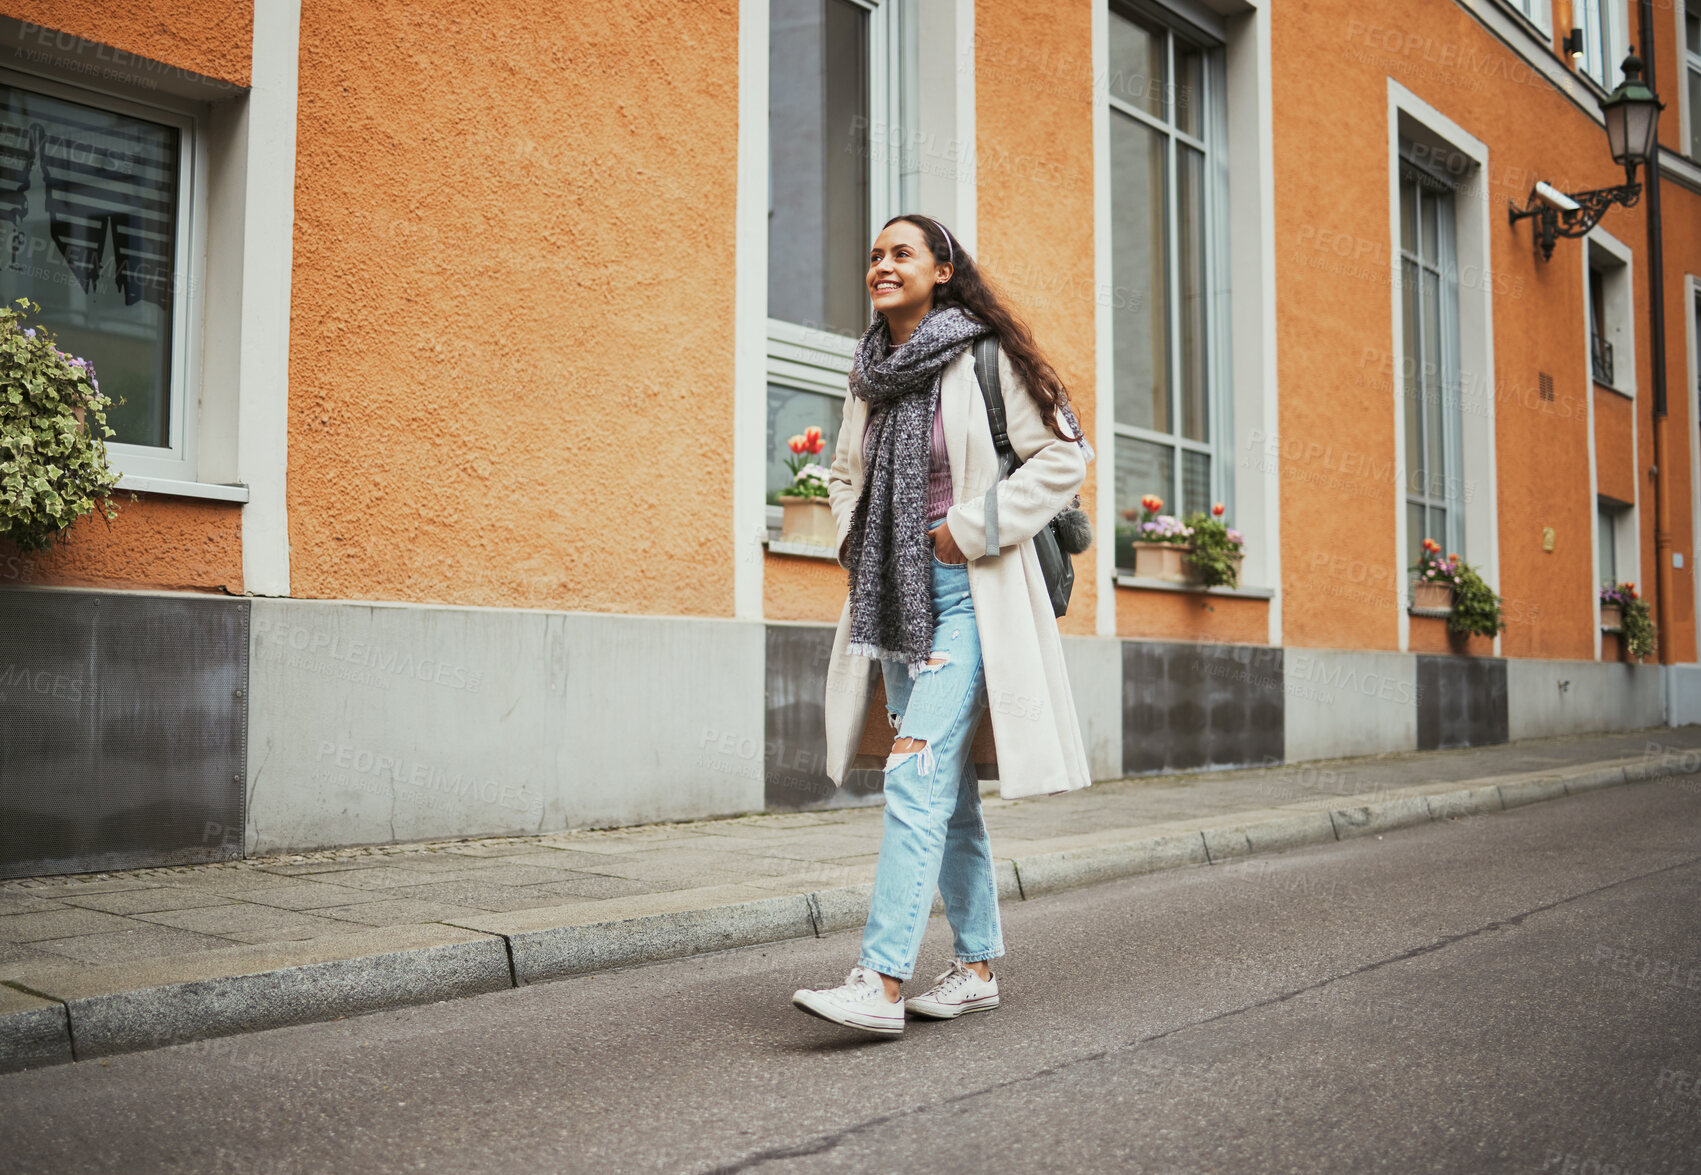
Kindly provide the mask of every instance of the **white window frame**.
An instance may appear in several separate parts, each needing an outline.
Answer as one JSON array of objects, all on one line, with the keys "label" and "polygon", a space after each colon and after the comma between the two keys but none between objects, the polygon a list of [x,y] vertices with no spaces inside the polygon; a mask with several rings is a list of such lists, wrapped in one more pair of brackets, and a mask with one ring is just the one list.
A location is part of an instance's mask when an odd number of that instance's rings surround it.
[{"label": "white window frame", "polygon": [[1552,15],[1551,0],[1500,0],[1500,3],[1547,37],[1551,38],[1552,30]]},{"label": "white window frame", "polygon": [[1701,109],[1697,109],[1689,100],[1691,77],[1701,77],[1701,53],[1690,50],[1687,39],[1686,5],[1697,4],[1700,0],[1682,0],[1676,14],[1676,34],[1682,73],[1679,86],[1680,107],[1683,112],[1683,136],[1681,148],[1693,158],[1701,162],[1701,151],[1691,150],[1692,146],[1701,136]]},{"label": "white window frame", "polygon": [[1629,43],[1628,8],[1621,0],[1574,0],[1573,24],[1583,32],[1583,56],[1578,65],[1579,72],[1608,92],[1617,86],[1622,77],[1621,63]]},{"label": "white window frame", "polygon": [[112,467],[124,477],[120,488],[149,489],[149,482],[192,483],[198,481],[201,323],[206,206],[206,137],[204,113],[195,104],[162,96],[158,101],[147,101],[103,87],[72,84],[30,71],[0,67],[0,81],[19,88],[169,126],[179,131],[178,200],[172,303],[171,362],[168,386],[168,444],[162,448],[108,441],[107,448]]},{"label": "white window frame", "polygon": [[[1494,273],[1491,263],[1494,234],[1504,223],[1504,214],[1491,203],[1492,184],[1484,181],[1489,169],[1488,145],[1391,77],[1386,81],[1388,106],[1390,313],[1393,371],[1402,371],[1403,355],[1400,252],[1400,140],[1405,137],[1429,147],[1430,158],[1457,159],[1464,169],[1452,173],[1455,187],[1454,213],[1459,283],[1459,363],[1462,376],[1460,456],[1467,550],[1458,552],[1476,566],[1489,586],[1498,585],[1497,458],[1495,450]],[[1404,387],[1395,379],[1388,404],[1393,416],[1394,468],[1396,486],[1391,566],[1406,567],[1407,532],[1405,482]],[[1396,613],[1400,652],[1410,650],[1410,617],[1407,600],[1402,592]],[[1495,637],[1493,653],[1499,655],[1501,637]]]},{"label": "white window frame", "polygon": [[[1234,434],[1227,266],[1226,47],[1208,44],[1147,8],[1133,10],[1167,30],[1165,76],[1170,87],[1175,83],[1175,45],[1178,37],[1203,50],[1202,119],[1206,139],[1187,133],[1176,124],[1158,118],[1102,88],[1107,112],[1129,116],[1166,139],[1166,171],[1168,287],[1164,294],[1170,305],[1168,326],[1171,366],[1169,417],[1176,429],[1168,433],[1122,422],[1115,417],[1114,364],[1104,397],[1114,442],[1129,438],[1165,447],[1172,451],[1172,485],[1165,490],[1178,512],[1183,475],[1182,452],[1204,453],[1211,461],[1211,500],[1227,502],[1233,499],[1234,464],[1228,441]],[[1206,441],[1181,436],[1180,368],[1182,316],[1178,311],[1180,290],[1177,143],[1201,152],[1207,191],[1204,203],[1206,308]],[[1113,449],[1104,481],[1114,501],[1117,457]],[[1114,329],[1107,344],[1114,356]],[[1114,209],[1116,192],[1108,193]]]},{"label": "white window frame", "polygon": [[[905,68],[913,54],[906,53],[906,27],[915,25],[913,6],[906,0],[848,0],[869,13],[869,149],[870,167],[868,240],[872,240],[886,220],[902,211],[906,185],[901,148],[908,140]],[[844,398],[848,393],[848,381],[856,339],[776,318],[769,314],[766,321],[764,407],[769,383]],[[782,507],[764,504],[764,522],[770,538],[780,530]],[[776,442],[767,435],[764,422],[764,458]]]},{"label": "white window frame", "polygon": [[1604,336],[1613,348],[1613,381],[1609,384],[1595,381],[1592,360],[1586,368],[1591,387],[1601,387],[1634,400],[1637,391],[1634,289],[1634,254],[1631,249],[1607,231],[1597,226],[1586,235],[1581,251],[1584,298],[1584,327],[1586,343],[1591,332],[1593,311],[1590,303],[1589,284],[1591,270],[1599,271],[1603,276],[1604,312]]}]

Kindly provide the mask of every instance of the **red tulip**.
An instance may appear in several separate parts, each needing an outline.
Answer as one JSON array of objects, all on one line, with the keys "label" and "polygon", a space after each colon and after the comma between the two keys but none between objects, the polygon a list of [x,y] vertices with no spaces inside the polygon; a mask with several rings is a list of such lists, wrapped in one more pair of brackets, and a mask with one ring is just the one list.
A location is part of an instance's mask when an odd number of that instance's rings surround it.
[{"label": "red tulip", "polygon": [[821,440],[822,435],[822,431],[820,427],[816,426],[811,426],[806,429],[804,436],[806,440],[813,441]]},{"label": "red tulip", "polygon": [[1218,502],[1212,505],[1211,511],[1214,516],[1221,517],[1225,512],[1225,507],[1223,503]]},{"label": "red tulip", "polygon": [[804,439],[801,435],[791,437],[788,441],[788,446],[793,454],[802,454],[806,449],[806,443]]}]

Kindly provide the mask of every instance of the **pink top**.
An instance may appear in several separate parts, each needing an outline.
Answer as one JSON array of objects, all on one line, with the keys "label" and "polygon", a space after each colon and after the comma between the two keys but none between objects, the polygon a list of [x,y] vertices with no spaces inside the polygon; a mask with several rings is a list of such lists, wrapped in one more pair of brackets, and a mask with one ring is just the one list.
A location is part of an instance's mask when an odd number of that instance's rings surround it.
[{"label": "pink top", "polygon": [[[928,528],[945,517],[954,502],[953,485],[948,461],[942,412],[936,399],[934,412],[930,448],[929,476],[926,502]],[[864,433],[864,458],[866,463],[869,432]],[[867,423],[873,424],[872,414]]]},{"label": "pink top", "polygon": [[944,518],[953,504],[953,486],[946,447],[943,415],[938,399],[934,406],[927,505],[928,521],[930,528],[933,523]]}]

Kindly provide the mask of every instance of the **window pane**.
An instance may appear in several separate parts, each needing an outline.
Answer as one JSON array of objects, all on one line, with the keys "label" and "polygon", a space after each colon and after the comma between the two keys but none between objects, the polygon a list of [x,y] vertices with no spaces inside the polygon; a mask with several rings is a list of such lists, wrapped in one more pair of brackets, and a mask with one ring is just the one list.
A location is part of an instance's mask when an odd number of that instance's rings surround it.
[{"label": "window pane", "polygon": [[1162,432],[1171,431],[1169,404],[1170,395],[1167,262],[1167,169],[1164,137],[1127,116],[1113,113],[1111,125],[1113,229],[1113,320],[1116,421]]},{"label": "window pane", "polygon": [[[1446,498],[1444,454],[1442,448],[1444,398],[1442,394],[1441,375],[1439,277],[1427,271],[1422,271],[1421,329],[1423,349],[1421,379],[1423,394],[1424,421],[1425,481],[1422,492],[1432,500]],[[1446,542],[1444,535],[1433,535],[1439,542]]]},{"label": "window pane", "polygon": [[1176,513],[1173,479],[1175,451],[1168,446],[1122,437],[1115,441],[1116,472],[1115,499],[1118,522],[1116,559],[1118,568],[1133,568],[1132,529],[1138,520],[1141,497],[1153,493],[1164,500],[1166,513]]},{"label": "window pane", "polygon": [[1181,454],[1182,460],[1182,494],[1180,506],[1177,513],[1184,516],[1195,511],[1209,511],[1212,504],[1211,471],[1211,459],[1208,455],[1184,449]]},{"label": "window pane", "polygon": [[793,479],[785,461],[792,457],[787,443],[792,436],[802,434],[810,426],[821,427],[825,444],[822,452],[811,460],[824,466],[830,466],[843,420],[844,400],[839,396],[769,384],[767,399],[767,432],[770,448],[767,465],[767,502],[774,505],[778,495]]},{"label": "window pane", "polygon": [[115,400],[107,418],[118,442],[155,447],[169,446],[171,337],[176,239],[179,132],[173,128],[0,84],[0,231],[9,240],[0,274],[0,301],[28,297],[42,307],[36,322],[52,330],[64,350],[93,362],[103,393]]},{"label": "window pane", "polygon": [[1687,48],[1690,53],[1701,55],[1701,0],[1688,0],[1685,9],[1685,23]]},{"label": "window pane", "polygon": [[1692,158],[1701,159],[1701,69],[1691,68],[1688,73],[1688,100],[1691,113],[1690,122],[1690,140],[1689,153]]},{"label": "window pane", "polygon": [[1196,136],[1203,137],[1204,55],[1200,50],[1177,41],[1175,47],[1174,120],[1179,129]]},{"label": "window pane", "polygon": [[1617,583],[1614,515],[1612,511],[1600,506],[1597,510],[1598,578],[1602,584]]},{"label": "window pane", "polygon": [[1177,144],[1178,257],[1180,335],[1181,432],[1187,439],[1208,440],[1207,370],[1207,288],[1205,254],[1205,161],[1202,153]]},{"label": "window pane", "polygon": [[1408,501],[1406,508],[1407,512],[1407,563],[1408,567],[1416,564],[1422,552],[1422,541],[1425,536],[1424,521],[1424,509],[1421,503]]},{"label": "window pane", "polygon": [[770,77],[769,315],[847,335],[859,335],[868,321],[869,306],[863,281],[870,226],[868,111],[868,12],[848,0],[771,0]]},{"label": "window pane", "polygon": [[1437,210],[1433,194],[1427,190],[1419,193],[1419,219],[1421,230],[1422,243],[1421,256],[1426,263],[1434,264],[1438,256],[1438,239]]},{"label": "window pane", "polygon": [[1165,32],[1113,11],[1110,18],[1108,94],[1159,118],[1164,117],[1163,98],[1166,78],[1165,55]]},{"label": "window pane", "polygon": [[1420,492],[1425,480],[1421,406],[1422,385],[1418,375],[1419,361],[1419,331],[1416,294],[1418,279],[1417,263],[1405,259],[1402,263],[1402,337],[1403,341],[1402,372],[1404,408],[1404,446],[1408,492]]},{"label": "window pane", "polygon": [[1409,178],[1402,178],[1400,186],[1401,208],[1401,248],[1408,253],[1417,254],[1416,228],[1417,184]]}]

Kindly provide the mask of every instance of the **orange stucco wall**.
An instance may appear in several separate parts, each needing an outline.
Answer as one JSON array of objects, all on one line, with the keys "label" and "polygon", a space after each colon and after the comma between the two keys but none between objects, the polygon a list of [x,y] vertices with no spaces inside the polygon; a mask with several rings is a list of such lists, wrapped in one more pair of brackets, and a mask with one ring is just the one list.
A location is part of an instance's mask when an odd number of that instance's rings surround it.
[{"label": "orange stucco wall", "polygon": [[1117,632],[1121,636],[1169,640],[1248,644],[1268,644],[1268,601],[1203,593],[1120,588],[1116,589]]},{"label": "orange stucco wall", "polygon": [[1460,654],[1482,657],[1493,655],[1493,642],[1490,638],[1478,635],[1462,637],[1448,631],[1446,620],[1437,617],[1415,616],[1410,620],[1409,649],[1412,653],[1431,654]]},{"label": "orange stucco wall", "polygon": [[738,28],[736,3],[590,5],[545,20],[527,3],[369,5],[306,0],[302,13],[288,476],[294,595],[679,614],[731,614],[734,557],[731,472]]},{"label": "orange stucco wall", "polygon": [[764,617],[769,620],[837,622],[848,594],[846,572],[835,560],[785,555],[766,555],[764,571]]},{"label": "orange stucco wall", "polygon": [[48,551],[27,553],[0,539],[0,586],[64,586],[243,593],[240,506],[229,503],[122,493],[113,498],[119,513],[110,523],[97,514],[84,517],[62,534]]},{"label": "orange stucco wall", "polygon": [[[1067,387],[1081,427],[1092,437],[1096,422],[1092,111],[1092,10],[1089,4],[1046,0],[1023,4],[977,4],[975,13],[977,260],[1027,322]],[[1063,633],[1093,634],[1099,586],[1091,570],[1096,551],[1076,559],[1076,578],[1068,614],[1058,622]],[[1081,497],[1091,503],[1112,456],[1103,453],[1088,469]]]},{"label": "orange stucco wall", "polygon": [[[88,75],[99,76],[102,68],[112,65],[111,48],[240,86],[247,86],[250,81],[253,5],[243,0],[0,0],[0,14],[25,23],[16,46],[7,46],[22,55],[47,51],[74,54],[79,62],[86,58]],[[90,42],[79,47],[58,32]]]}]

